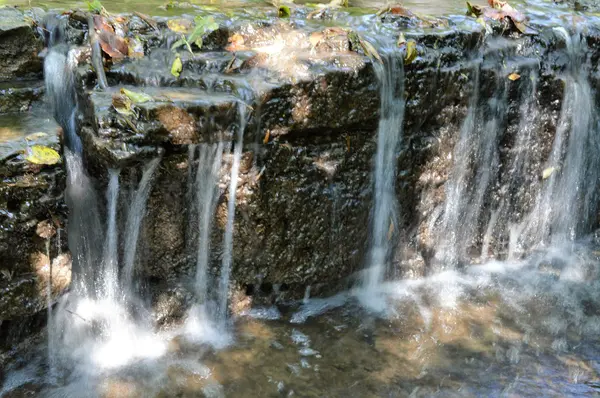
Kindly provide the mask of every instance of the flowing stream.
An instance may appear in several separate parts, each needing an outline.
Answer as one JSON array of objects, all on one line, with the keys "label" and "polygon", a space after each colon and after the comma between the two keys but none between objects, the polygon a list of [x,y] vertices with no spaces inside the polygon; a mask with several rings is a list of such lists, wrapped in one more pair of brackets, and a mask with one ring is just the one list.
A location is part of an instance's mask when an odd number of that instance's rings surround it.
[{"label": "flowing stream", "polygon": [[[226,128],[231,141],[202,141],[177,148],[183,177],[185,275],[176,275],[178,290],[167,297],[149,297],[143,272],[147,227],[157,221],[147,219],[161,185],[172,177],[162,157],[146,158],[143,163],[105,170],[98,178],[88,173],[83,141],[79,137],[72,54],[65,43],[60,18],[50,26],[49,52],[45,59],[46,94],[64,134],[67,180],[66,201],[69,207],[68,241],[73,258],[73,281],[69,290],[52,306],[52,283],[47,282],[48,318],[46,341],[30,346],[0,371],[0,397],[121,397],[330,396],[367,397],[592,396],[600,393],[600,242],[591,229],[597,210],[600,163],[600,131],[588,47],[580,35],[561,28],[552,31],[569,62],[560,76],[565,85],[555,135],[542,151],[540,94],[545,78],[539,65],[519,64],[521,84],[515,89],[502,62],[483,62],[478,58],[468,63],[469,85],[448,160],[450,164],[430,221],[433,242],[424,277],[394,281],[388,276],[404,264],[394,254],[415,243],[402,241],[404,204],[398,202],[399,165],[406,147],[412,149],[421,131],[405,137],[405,112],[411,105],[407,84],[411,68],[395,49],[372,63],[379,86],[380,110],[369,194],[362,197],[372,197],[364,268],[356,285],[325,298],[318,283],[297,277],[307,283],[265,285],[263,298],[249,286],[236,286],[238,216],[254,211],[245,201],[251,194],[248,179],[263,180],[257,191],[279,177],[268,161],[255,176],[245,170],[245,136],[260,118],[244,99],[236,99],[239,119]],[[288,132],[269,131],[262,139],[266,151],[290,151],[289,163],[316,161],[285,140],[305,140]],[[336,231],[344,226],[345,181],[334,180],[333,174],[327,184],[334,193],[332,225]],[[180,312],[166,326],[157,320],[157,303],[166,302]],[[302,300],[286,300],[285,292],[297,287]],[[252,308],[236,313],[234,309],[245,298]],[[349,147],[341,147],[346,159],[354,155]],[[313,89],[327,92],[326,79]]]}]

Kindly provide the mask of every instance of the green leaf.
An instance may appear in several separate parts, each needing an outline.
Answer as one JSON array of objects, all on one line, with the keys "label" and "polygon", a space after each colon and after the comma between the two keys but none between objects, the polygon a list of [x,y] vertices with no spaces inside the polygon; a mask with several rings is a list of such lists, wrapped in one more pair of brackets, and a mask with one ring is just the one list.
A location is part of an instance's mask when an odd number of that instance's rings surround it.
[{"label": "green leaf", "polygon": [[153,97],[145,93],[139,93],[128,90],[124,88],[121,88],[120,92],[126,96],[134,103],[143,103],[151,101],[153,101]]},{"label": "green leaf", "polygon": [[99,0],[89,0],[87,1],[88,11],[90,12],[100,14],[104,8]]},{"label": "green leaf", "polygon": [[278,10],[278,16],[281,18],[290,18],[291,16],[291,11],[289,7],[284,5],[282,6],[280,6]]},{"label": "green leaf", "polygon": [[180,57],[178,56],[177,56],[172,65],[171,70],[171,74],[176,77],[179,77],[182,71],[183,67],[183,65]]},{"label": "green leaf", "polygon": [[412,40],[408,40],[406,43],[406,53],[404,59],[404,64],[407,65],[412,63],[416,58],[418,54],[416,41]]},{"label": "green leaf", "polygon": [[171,46],[171,50],[173,50],[173,51],[186,44],[187,41],[183,35],[182,38],[178,40]]},{"label": "green leaf", "polygon": [[39,145],[33,145],[27,149],[27,156],[24,158],[31,163],[35,164],[44,165],[52,165],[58,163],[61,159],[59,154],[53,149],[45,146]]},{"label": "green leaf", "polygon": [[196,25],[191,34],[188,36],[187,41],[189,43],[194,43],[198,48],[202,48],[203,42],[202,37],[207,34],[218,29],[219,25],[215,22],[212,16],[207,17],[203,17],[197,16],[194,21]]}]

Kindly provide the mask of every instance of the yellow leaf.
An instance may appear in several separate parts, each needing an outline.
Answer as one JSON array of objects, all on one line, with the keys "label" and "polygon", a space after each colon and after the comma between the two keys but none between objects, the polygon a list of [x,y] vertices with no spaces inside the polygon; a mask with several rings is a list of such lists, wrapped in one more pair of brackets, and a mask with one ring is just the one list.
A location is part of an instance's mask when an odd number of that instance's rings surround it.
[{"label": "yellow leaf", "polygon": [[263,143],[266,144],[269,142],[270,134],[270,130],[267,130],[263,140]]},{"label": "yellow leaf", "polygon": [[27,149],[27,156],[24,158],[28,161],[35,164],[44,165],[52,165],[58,163],[61,159],[59,154],[53,149],[45,146],[39,145],[33,145]]},{"label": "yellow leaf", "polygon": [[404,64],[407,65],[411,63],[416,59],[417,55],[418,55],[416,42],[413,40],[408,40],[406,43],[406,53],[404,59]]},{"label": "yellow leaf", "polygon": [[188,33],[192,26],[192,22],[188,20],[184,19],[172,19],[167,21],[167,25],[170,30],[175,32],[178,33]]},{"label": "yellow leaf", "polygon": [[182,62],[180,57],[178,56],[174,61],[171,68],[171,72],[173,76],[178,77],[179,77],[181,72],[183,68]]},{"label": "yellow leaf", "polygon": [[137,103],[143,103],[151,101],[153,101],[153,97],[147,94],[143,93],[139,93],[133,92],[124,88],[121,88],[120,93],[128,97],[132,102]]},{"label": "yellow leaf", "polygon": [[545,169],[544,169],[542,174],[542,178],[545,179],[549,178],[556,170],[556,168],[554,167],[550,167]]},{"label": "yellow leaf", "polygon": [[512,81],[516,81],[516,80],[520,79],[520,75],[516,73],[511,73],[508,77],[508,79]]}]

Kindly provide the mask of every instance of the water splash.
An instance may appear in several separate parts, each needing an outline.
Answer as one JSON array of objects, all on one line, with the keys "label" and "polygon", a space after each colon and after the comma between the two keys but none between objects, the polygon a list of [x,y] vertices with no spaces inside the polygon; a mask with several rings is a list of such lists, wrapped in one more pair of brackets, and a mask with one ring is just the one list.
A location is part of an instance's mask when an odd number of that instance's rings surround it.
[{"label": "water splash", "polygon": [[370,230],[371,234],[370,249],[368,259],[368,268],[365,273],[362,284],[365,291],[365,303],[370,306],[378,307],[372,300],[372,294],[384,280],[385,272],[391,249],[389,232],[398,228],[398,212],[395,187],[397,156],[396,152],[401,138],[405,103],[403,96],[404,90],[403,62],[392,54],[387,56],[383,65],[375,62],[373,65],[381,87],[380,92],[381,104],[378,131],[377,151],[375,160],[374,179],[374,206]]}]

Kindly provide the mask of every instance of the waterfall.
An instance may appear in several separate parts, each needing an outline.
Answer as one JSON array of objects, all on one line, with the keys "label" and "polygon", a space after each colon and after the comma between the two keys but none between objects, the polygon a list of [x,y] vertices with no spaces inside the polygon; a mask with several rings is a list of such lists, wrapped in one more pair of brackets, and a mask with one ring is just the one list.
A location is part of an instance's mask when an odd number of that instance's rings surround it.
[{"label": "waterfall", "polygon": [[118,287],[118,245],[117,214],[117,210],[119,191],[119,180],[120,170],[109,169],[109,184],[106,197],[108,206],[107,212],[108,220],[103,257],[104,263],[104,297],[115,300]]},{"label": "waterfall", "polygon": [[136,255],[141,225],[146,211],[146,204],[152,184],[153,175],[160,162],[160,158],[155,158],[146,165],[138,187],[134,195],[128,214],[126,228],[124,261],[122,275],[122,288],[130,292],[134,289],[133,282]]},{"label": "waterfall", "polygon": [[243,148],[243,138],[246,121],[246,105],[242,102],[238,103],[239,120],[239,124],[234,145],[234,152],[231,167],[228,202],[227,213],[227,221],[225,229],[223,248],[223,256],[218,291],[218,301],[217,318],[220,324],[226,321],[227,314],[227,309],[229,285],[232,262],[234,218],[235,214],[236,194],[238,182],[238,177]]},{"label": "waterfall", "polygon": [[368,268],[365,273],[362,284],[365,291],[365,298],[370,297],[383,281],[391,249],[390,240],[394,230],[398,229],[398,207],[396,198],[395,185],[397,157],[396,153],[401,138],[405,104],[404,98],[404,76],[402,60],[392,54],[387,57],[382,65],[374,61],[373,65],[380,84],[380,116],[377,137],[377,151],[375,160],[374,179],[374,206],[370,229],[370,246],[368,258]]},{"label": "waterfall", "polygon": [[222,161],[223,143],[216,144],[204,144],[200,148],[198,167],[195,184],[196,190],[196,200],[198,212],[198,240],[196,262],[196,269],[195,290],[198,301],[201,303],[206,301],[208,297],[207,291],[209,274],[208,274],[210,255],[210,242],[213,220],[217,203],[218,195],[218,176]]},{"label": "waterfall", "polygon": [[437,244],[434,265],[436,270],[451,269],[468,259],[470,249],[476,244],[485,198],[492,183],[497,176],[499,157],[497,150],[500,135],[503,128],[506,115],[507,102],[505,85],[499,76],[494,95],[484,104],[480,104],[480,72],[478,68],[474,70],[474,84],[468,111],[461,127],[459,139],[453,151],[454,165],[449,178],[445,185],[446,198],[442,206],[441,218],[436,233]]},{"label": "waterfall", "polygon": [[589,221],[594,217],[600,162],[600,140],[598,136],[598,122],[595,108],[595,102],[587,76],[591,65],[585,59],[587,52],[587,45],[578,35],[570,36],[564,28],[556,28],[555,33],[564,40],[570,61],[564,77],[564,91],[561,111],[550,155],[544,166],[546,177],[532,212],[525,221],[526,226],[520,241],[526,244],[557,244],[573,241],[588,230]]}]

